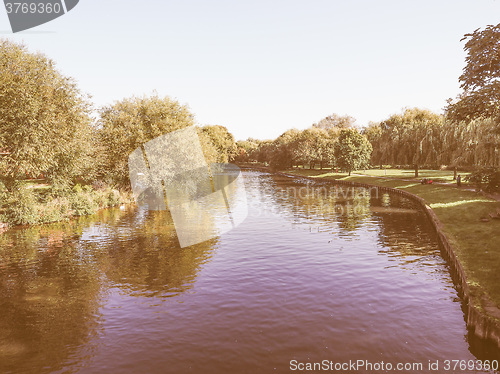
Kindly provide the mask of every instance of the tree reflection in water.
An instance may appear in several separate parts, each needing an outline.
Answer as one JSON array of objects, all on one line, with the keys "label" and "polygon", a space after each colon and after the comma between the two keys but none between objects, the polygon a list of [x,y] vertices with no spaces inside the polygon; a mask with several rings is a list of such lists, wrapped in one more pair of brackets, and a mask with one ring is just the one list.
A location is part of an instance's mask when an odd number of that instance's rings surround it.
[{"label": "tree reflection in water", "polygon": [[28,228],[17,228],[0,235],[0,373],[25,372],[42,373],[60,370],[70,362],[72,356],[82,356],[81,350],[85,349],[89,357],[93,348],[91,344],[92,338],[100,333],[99,318],[102,297],[110,285],[121,288],[132,295],[167,297],[186,291],[192,286],[201,265],[210,259],[217,239],[181,250],[168,212],[137,211],[130,207],[123,211],[115,209],[101,211],[98,215],[69,222]]}]

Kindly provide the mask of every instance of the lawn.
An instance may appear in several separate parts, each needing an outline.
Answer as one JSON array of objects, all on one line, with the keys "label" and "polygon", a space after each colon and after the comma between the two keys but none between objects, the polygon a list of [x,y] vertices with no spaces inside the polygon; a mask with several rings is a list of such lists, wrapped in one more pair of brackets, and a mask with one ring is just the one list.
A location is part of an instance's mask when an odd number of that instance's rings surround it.
[{"label": "lawn", "polygon": [[[402,189],[419,196],[426,200],[443,224],[445,233],[453,246],[466,274],[473,296],[480,296],[485,293],[500,307],[500,219],[492,219],[487,222],[482,222],[480,217],[484,217],[500,208],[500,202],[486,197],[479,193],[462,188],[458,188],[453,184],[449,185],[441,184],[430,184],[422,185],[418,180],[411,178],[413,171],[393,169],[387,170],[389,178],[356,174],[349,176],[344,173],[334,173],[317,170],[299,170],[295,169],[287,172],[299,175],[356,182]],[[453,178],[453,172],[445,171],[423,170],[421,176],[429,178],[434,175],[446,179]],[[367,170],[366,174],[375,175],[385,170]]]},{"label": "lawn", "polygon": [[[366,169],[368,170],[353,171],[352,175],[366,175],[375,177],[392,178],[400,179],[419,180],[419,181],[424,178],[430,179],[437,182],[448,183],[454,183],[454,172],[450,170],[435,170],[425,169],[419,170],[419,178],[414,178],[414,170],[404,169]],[[318,173],[325,174],[325,176],[333,177],[336,179],[347,176],[347,173],[331,173],[327,171],[327,169],[322,170],[316,169],[311,170],[307,169],[293,169],[299,171],[303,175],[318,175]],[[462,177],[462,181],[469,173],[458,172]]]}]

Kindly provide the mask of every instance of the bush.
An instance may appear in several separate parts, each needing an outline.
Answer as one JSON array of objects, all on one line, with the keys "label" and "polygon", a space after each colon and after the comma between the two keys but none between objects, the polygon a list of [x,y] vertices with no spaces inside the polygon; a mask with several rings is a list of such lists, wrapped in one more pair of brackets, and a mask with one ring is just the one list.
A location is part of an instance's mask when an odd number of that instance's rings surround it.
[{"label": "bush", "polygon": [[480,170],[475,171],[465,178],[468,182],[475,184],[479,190],[483,189],[488,192],[495,192],[500,191],[500,170],[492,167],[485,168],[481,168]]},{"label": "bush", "polygon": [[68,219],[73,216],[78,216],[95,214],[99,208],[105,208],[117,205],[131,200],[130,196],[124,196],[118,191],[109,187],[103,190],[96,191],[89,185],[82,186],[78,184],[71,188],[61,188],[57,187],[47,196],[45,192],[37,193],[32,189],[21,187],[11,193],[6,191],[0,191],[0,222],[7,222],[11,224],[36,224],[54,222]]},{"label": "bush", "polygon": [[112,189],[108,192],[107,196],[108,206],[113,206],[118,205],[121,201],[120,193],[116,190]]},{"label": "bush", "polygon": [[8,206],[6,215],[11,223],[18,224],[34,224],[39,222],[38,203],[36,196],[31,189],[21,188],[14,191],[12,194],[11,202]]},{"label": "bush", "polygon": [[78,216],[95,214],[98,209],[98,205],[96,199],[94,198],[94,194],[90,193],[86,193],[82,192],[77,192],[71,195],[70,198],[71,210],[73,210],[74,214]]},{"label": "bush", "polygon": [[55,180],[52,185],[51,191],[50,195],[55,198],[65,196],[67,196],[71,191],[70,185],[65,181],[61,180]]}]

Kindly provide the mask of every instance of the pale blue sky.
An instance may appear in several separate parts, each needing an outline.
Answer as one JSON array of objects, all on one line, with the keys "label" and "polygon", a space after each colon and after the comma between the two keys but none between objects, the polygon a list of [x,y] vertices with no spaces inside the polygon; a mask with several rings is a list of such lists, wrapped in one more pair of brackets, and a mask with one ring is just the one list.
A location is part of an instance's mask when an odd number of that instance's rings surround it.
[{"label": "pale blue sky", "polygon": [[67,14],[49,23],[19,34],[12,34],[5,10],[0,9],[0,36],[25,43],[31,51],[41,51],[56,61],[60,71],[76,79],[80,88],[91,95],[97,107],[133,95],[151,94],[155,90],[189,105],[199,124],[218,124],[226,126],[239,140],[247,137],[274,138],[290,127],[305,128],[331,113],[348,114],[355,117],[360,125],[383,119],[405,107],[417,106],[440,112],[448,99],[459,92],[458,78],[464,66],[463,34],[500,21],[500,0],[429,0],[409,1],[395,0],[307,1],[226,1],[80,0],[79,5]]}]

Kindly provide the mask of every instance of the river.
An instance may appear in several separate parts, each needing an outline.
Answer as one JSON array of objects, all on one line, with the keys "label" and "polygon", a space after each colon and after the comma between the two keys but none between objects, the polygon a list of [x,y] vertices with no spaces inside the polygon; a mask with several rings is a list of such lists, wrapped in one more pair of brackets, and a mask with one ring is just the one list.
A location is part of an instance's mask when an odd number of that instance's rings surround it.
[{"label": "river", "polygon": [[300,372],[301,365],[326,361],[331,365],[363,360],[364,365],[351,372],[380,372],[366,365],[420,365],[402,372],[493,372],[486,370],[445,370],[446,360],[496,359],[498,353],[482,342],[475,342],[467,333],[461,301],[453,284],[446,262],[441,258],[436,237],[425,215],[410,201],[397,195],[336,188],[329,185],[255,171],[244,171],[249,213],[247,219],[238,227],[218,238],[183,249],[179,247],[172,221],[168,213],[129,206],[124,209],[107,209],[96,215],[58,224],[11,229],[0,236],[0,373],[283,373]]}]

